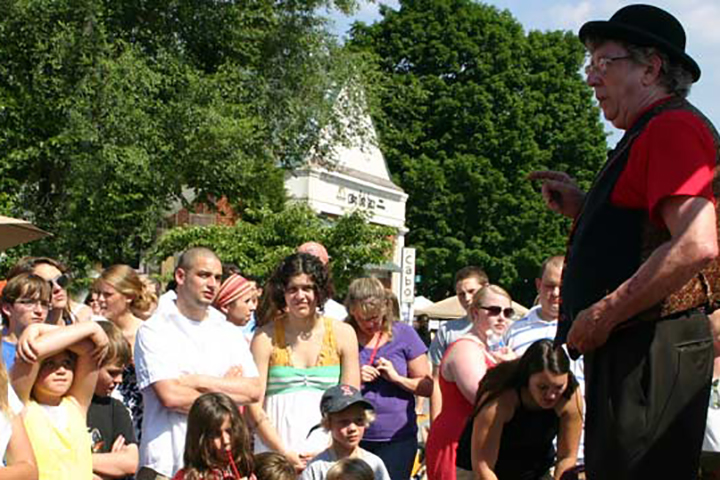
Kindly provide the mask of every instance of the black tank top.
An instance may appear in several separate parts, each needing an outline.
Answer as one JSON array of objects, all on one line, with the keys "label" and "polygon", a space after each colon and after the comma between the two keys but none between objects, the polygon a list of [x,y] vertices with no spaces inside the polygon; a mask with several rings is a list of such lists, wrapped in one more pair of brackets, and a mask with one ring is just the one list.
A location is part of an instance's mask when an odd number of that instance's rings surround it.
[{"label": "black tank top", "polygon": [[[531,410],[525,407],[522,402],[522,398],[518,390],[519,403],[511,420],[504,425],[497,460],[493,471],[499,480],[537,480],[546,474],[555,461],[555,449],[553,443],[559,429],[559,418],[554,409]],[[457,467],[467,470],[472,470],[471,455],[471,441],[474,416],[470,416],[460,438],[457,450],[456,463]]]}]

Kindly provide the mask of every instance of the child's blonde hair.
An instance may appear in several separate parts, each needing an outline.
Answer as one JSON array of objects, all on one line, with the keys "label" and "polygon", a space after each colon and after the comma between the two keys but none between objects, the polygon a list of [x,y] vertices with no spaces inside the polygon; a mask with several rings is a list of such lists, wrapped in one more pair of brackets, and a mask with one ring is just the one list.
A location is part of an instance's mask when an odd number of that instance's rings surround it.
[{"label": "child's blonde hair", "polygon": [[[364,413],[364,422],[363,427],[367,428],[375,421],[376,415],[374,411],[365,408]],[[332,416],[341,412],[331,413],[323,414],[321,420],[321,424],[322,428],[326,431],[330,431],[330,424]]]},{"label": "child's blonde hair", "polygon": [[326,475],[326,480],[374,480],[374,473],[369,464],[360,458],[346,457],[336,462],[328,471]]},{"label": "child's blonde hair", "polygon": [[276,452],[263,452],[255,456],[255,467],[254,474],[258,480],[297,480],[297,475],[293,466],[284,455]]}]

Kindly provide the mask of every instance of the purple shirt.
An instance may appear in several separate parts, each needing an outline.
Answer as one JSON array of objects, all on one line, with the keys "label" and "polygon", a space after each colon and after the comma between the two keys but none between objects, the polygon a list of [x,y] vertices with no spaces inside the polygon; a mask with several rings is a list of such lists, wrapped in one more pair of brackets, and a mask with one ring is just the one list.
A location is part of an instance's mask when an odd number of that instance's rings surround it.
[{"label": "purple shirt", "polygon": [[[370,401],[375,408],[376,420],[365,432],[363,440],[372,441],[384,441],[404,439],[417,434],[417,428],[414,395],[401,387],[382,378],[378,379],[372,382],[362,384],[362,393],[366,400]],[[374,363],[381,357],[391,361],[398,374],[408,377],[408,362],[427,352],[427,348],[413,328],[400,322],[394,322],[392,330],[392,340],[378,348]],[[360,365],[366,365],[371,357],[374,345],[372,341],[365,347],[359,346]]]}]

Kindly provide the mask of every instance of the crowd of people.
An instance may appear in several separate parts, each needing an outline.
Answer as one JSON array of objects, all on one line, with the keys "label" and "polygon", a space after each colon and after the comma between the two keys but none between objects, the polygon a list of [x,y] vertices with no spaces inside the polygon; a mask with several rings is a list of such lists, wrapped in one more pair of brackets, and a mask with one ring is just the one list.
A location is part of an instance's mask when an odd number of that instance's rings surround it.
[{"label": "crowd of people", "polygon": [[[8,472],[14,469],[27,474],[16,478],[70,479],[95,478],[179,479],[280,478],[353,478],[410,479],[416,474],[421,450],[417,398],[432,396],[435,388],[428,348],[417,332],[401,319],[396,297],[377,277],[356,278],[348,287],[343,318],[332,318],[324,312],[324,303],[333,296],[333,283],[326,261],[302,250],[283,259],[264,286],[247,279],[206,248],[192,248],[179,255],[173,281],[163,293],[128,265],[113,265],[100,273],[88,293],[87,307],[73,310],[92,312],[85,317],[63,314],[79,305],[69,298],[70,273],[55,259],[26,257],[13,269],[2,292],[4,384],[7,391],[5,452]],[[472,289],[462,303],[468,307],[469,319],[445,324],[431,344],[430,352],[443,350],[438,368],[444,408],[434,422],[425,448],[428,479],[455,478],[455,452],[465,426],[473,427],[485,375],[503,362],[518,364],[517,354],[507,347],[488,347],[488,337],[506,335],[515,315],[509,293],[488,281],[483,270],[470,266],[457,273],[456,291],[459,296]],[[536,380],[538,360],[532,360],[527,390],[534,392],[552,380],[558,399],[564,395],[566,369],[547,370],[557,377]],[[564,410],[542,396],[529,393],[515,400],[523,405],[557,411],[560,419]],[[564,420],[560,432],[563,465],[574,466],[573,435],[566,441]],[[271,306],[264,317],[257,314],[261,287]],[[52,266],[54,277],[46,279],[32,271],[39,265]],[[543,445],[543,453],[554,459],[551,446]],[[61,313],[51,318],[53,307]],[[315,243],[312,251],[325,248]]]},{"label": "crowd of people", "polygon": [[[685,98],[701,69],[685,52],[685,29],[671,14],[650,5],[629,5],[608,20],[586,23],[579,34],[591,57],[585,73],[607,119],[627,132],[587,194],[564,172],[533,172],[549,208],[574,220],[566,256],[552,256],[538,266],[536,304],[520,319],[509,291],[491,281],[482,269],[469,265],[455,274],[455,292],[467,316],[441,324],[430,344],[400,317],[397,299],[378,278],[355,278],[342,305],[335,297],[327,250],[311,241],[281,261],[264,284],[249,278],[205,247],[189,248],[178,257],[173,280],[164,288],[126,265],[109,266],[94,282],[85,303],[75,301],[68,292],[72,275],[57,259],[25,257],[9,271],[0,299],[3,327],[0,375],[0,479],[272,480],[371,479],[408,480],[417,474],[422,451],[428,480],[486,480],[695,478],[720,478],[718,363],[720,352],[720,273],[715,173],[720,139],[713,126]],[[418,419],[424,397],[430,398],[430,428],[423,450]]]}]

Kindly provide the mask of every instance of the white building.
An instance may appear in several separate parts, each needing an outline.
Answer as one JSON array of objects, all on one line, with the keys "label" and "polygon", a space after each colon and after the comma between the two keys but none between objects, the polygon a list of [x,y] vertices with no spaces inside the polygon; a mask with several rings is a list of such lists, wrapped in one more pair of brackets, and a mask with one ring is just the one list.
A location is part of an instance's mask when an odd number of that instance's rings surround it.
[{"label": "white building", "polygon": [[[386,162],[378,146],[377,136],[370,117],[365,108],[348,108],[340,115],[343,135],[347,140],[344,145],[333,145],[323,163],[310,161],[308,166],[286,175],[285,186],[291,200],[305,202],[320,215],[335,217],[356,209],[366,210],[370,215],[370,223],[396,228],[398,232],[395,242],[392,264],[370,271],[380,279],[385,279],[399,297],[401,254],[407,229],[405,225],[405,209],[408,195],[398,186],[392,182]],[[341,92],[335,105],[348,104],[348,97]],[[328,128],[321,137],[326,140],[332,137],[332,129]]]}]

